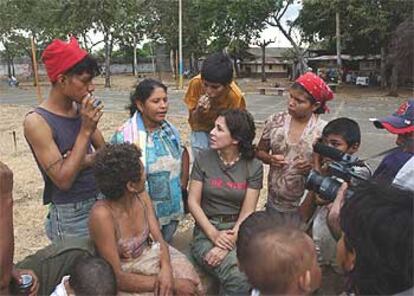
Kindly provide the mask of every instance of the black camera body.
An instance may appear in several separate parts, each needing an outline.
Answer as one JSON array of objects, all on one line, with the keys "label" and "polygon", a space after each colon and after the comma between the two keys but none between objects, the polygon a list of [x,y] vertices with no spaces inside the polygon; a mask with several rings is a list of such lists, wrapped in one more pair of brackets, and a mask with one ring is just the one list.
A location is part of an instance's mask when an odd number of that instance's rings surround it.
[{"label": "black camera body", "polygon": [[[306,189],[318,193],[321,198],[328,201],[333,201],[336,197],[338,191],[343,182],[348,182],[353,178],[366,181],[366,179],[362,177],[355,172],[355,167],[360,166],[361,162],[357,157],[344,153],[334,148],[318,143],[314,147],[314,151],[322,156],[331,158],[333,161],[328,166],[328,171],[330,176],[323,176],[313,169],[308,176],[306,182]],[[351,197],[353,193],[352,189],[348,189],[346,193],[347,198]]]}]

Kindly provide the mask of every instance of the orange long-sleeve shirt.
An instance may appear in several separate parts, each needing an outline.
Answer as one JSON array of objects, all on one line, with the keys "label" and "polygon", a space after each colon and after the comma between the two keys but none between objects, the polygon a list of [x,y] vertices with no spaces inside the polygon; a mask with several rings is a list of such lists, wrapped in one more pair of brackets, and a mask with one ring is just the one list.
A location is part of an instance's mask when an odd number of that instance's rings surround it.
[{"label": "orange long-sleeve shirt", "polygon": [[246,108],[246,103],[243,94],[234,81],[231,82],[223,95],[211,101],[211,108],[207,112],[199,113],[199,116],[195,117],[192,115],[192,111],[196,108],[200,97],[205,94],[202,85],[201,75],[196,75],[190,82],[185,96],[184,101],[189,111],[189,117],[188,121],[191,127],[192,131],[204,131],[209,132],[213,129],[215,121],[220,111],[224,109],[233,109],[237,108],[244,109]]}]

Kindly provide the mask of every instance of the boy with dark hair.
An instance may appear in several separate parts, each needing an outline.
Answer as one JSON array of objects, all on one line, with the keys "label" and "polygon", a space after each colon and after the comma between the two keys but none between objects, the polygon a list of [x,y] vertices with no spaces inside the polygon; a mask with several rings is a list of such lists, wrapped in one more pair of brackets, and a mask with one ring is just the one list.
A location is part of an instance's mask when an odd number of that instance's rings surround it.
[{"label": "boy with dark hair", "polygon": [[[360,145],[361,141],[361,133],[360,128],[357,122],[353,120],[348,118],[342,117],[343,118],[338,118],[331,121],[326,125],[322,132],[322,136],[324,140],[328,145],[333,147],[346,153],[351,154],[355,153],[358,149]],[[346,145],[346,149],[341,147]]]},{"label": "boy with dark hair", "polygon": [[248,217],[240,226],[237,253],[240,268],[246,275],[251,285],[255,288],[250,295],[309,295],[319,287],[321,282],[321,273],[316,258],[315,248],[311,239],[303,232],[293,225],[294,221],[280,221],[281,216],[265,212],[255,212]]},{"label": "boy with dark hair", "polygon": [[209,148],[209,133],[214,126],[214,122],[218,116],[219,111],[225,109],[233,109],[238,108],[245,109],[246,105],[244,97],[241,91],[233,80],[233,66],[229,57],[223,53],[214,53],[206,58],[202,65],[201,74],[194,77],[190,82],[185,96],[184,101],[189,111],[189,123],[192,131],[191,136],[192,153],[194,158],[200,151]]},{"label": "boy with dark hair", "polygon": [[[320,198],[314,193],[310,192],[308,198],[314,199],[314,206],[318,206],[314,221],[312,227],[312,233],[313,239],[317,248],[318,258],[319,264],[336,268],[335,253],[336,245],[336,241],[327,223],[327,216],[332,205]],[[360,128],[357,122],[348,118],[342,117],[330,121],[325,127],[322,132],[322,143],[347,154],[352,155],[357,152],[361,142],[361,133]],[[328,166],[331,160],[320,155],[316,155],[316,160],[315,167],[321,174],[328,175]],[[367,180],[371,175],[371,170],[366,163],[353,167],[354,172]],[[360,183],[358,179],[352,177],[351,182],[354,186]]]},{"label": "boy with dark hair", "polygon": [[88,228],[87,223],[90,209],[99,196],[92,171],[90,167],[94,157],[94,150],[104,146],[104,140],[101,132],[97,129],[97,125],[102,115],[102,105],[93,98],[92,94],[95,89],[93,78],[100,73],[96,60],[89,56],[87,52],[79,47],[77,40],[73,36],[68,43],[57,39],[47,46],[42,56],[48,76],[52,84],[48,98],[26,116],[24,123],[24,133],[44,179],[45,185],[43,196],[43,204],[49,204],[49,213],[45,224],[47,236],[53,241],[66,239],[70,237],[88,237]]},{"label": "boy with dark hair", "polygon": [[413,192],[405,191],[395,187],[371,182],[366,182],[354,188],[352,197],[345,200],[343,192],[336,198],[345,203],[340,211],[340,221],[342,236],[337,245],[337,262],[349,275],[349,282],[348,293],[354,293],[358,295],[413,295],[414,276],[413,269],[413,235],[414,231],[413,224]]},{"label": "boy with dark hair", "polygon": [[102,258],[89,256],[85,256],[77,258],[69,275],[63,277],[61,282],[50,296],[84,295],[108,296],[117,294],[117,285],[115,275],[111,265]]}]

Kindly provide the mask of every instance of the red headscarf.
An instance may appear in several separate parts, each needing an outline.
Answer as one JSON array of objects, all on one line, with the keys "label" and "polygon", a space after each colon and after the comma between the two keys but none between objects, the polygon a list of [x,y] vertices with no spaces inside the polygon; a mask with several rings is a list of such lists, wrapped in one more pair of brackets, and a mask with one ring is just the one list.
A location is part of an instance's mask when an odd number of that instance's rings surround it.
[{"label": "red headscarf", "polygon": [[330,88],[322,79],[312,72],[307,72],[299,77],[296,81],[298,83],[306,89],[312,96],[316,101],[320,102],[322,107],[325,111],[329,111],[329,108],[326,106],[326,102],[334,98],[334,94]]},{"label": "red headscarf", "polygon": [[76,38],[75,37],[71,37],[69,42],[65,42],[59,39],[53,40],[46,48],[43,53],[42,58],[49,78],[51,82],[55,82],[59,74],[63,73],[69,69],[80,61],[89,54],[86,51],[80,48]]}]

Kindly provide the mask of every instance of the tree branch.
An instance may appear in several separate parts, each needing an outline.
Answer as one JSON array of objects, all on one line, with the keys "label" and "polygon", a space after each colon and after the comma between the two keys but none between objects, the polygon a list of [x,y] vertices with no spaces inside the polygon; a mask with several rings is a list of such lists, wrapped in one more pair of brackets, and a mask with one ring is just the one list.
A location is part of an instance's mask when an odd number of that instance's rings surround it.
[{"label": "tree branch", "polygon": [[289,1],[288,1],[285,7],[280,15],[276,15],[275,17],[277,21],[280,21],[282,17],[283,17],[291,3],[293,2]]},{"label": "tree branch", "polygon": [[92,51],[92,48],[101,43],[105,41],[101,40],[91,45],[90,48]]},{"label": "tree branch", "polygon": [[268,20],[267,20],[264,22],[270,26],[277,27],[277,24]]}]

